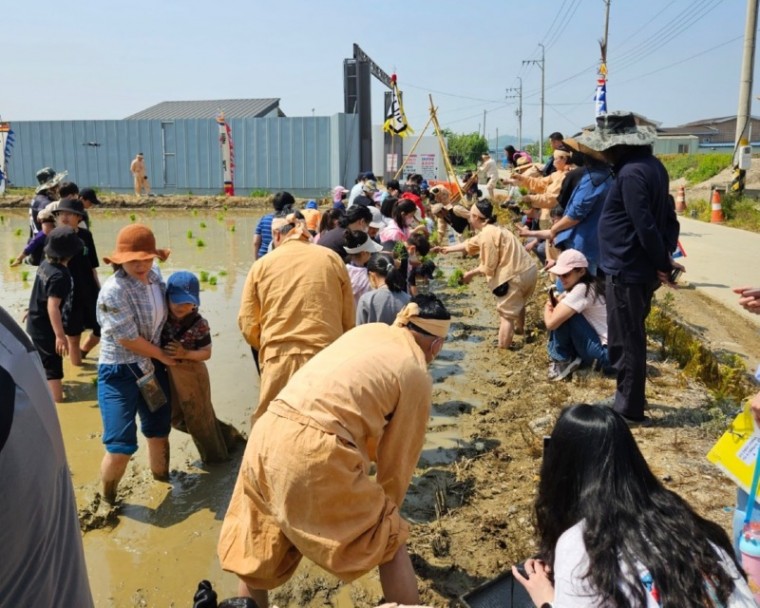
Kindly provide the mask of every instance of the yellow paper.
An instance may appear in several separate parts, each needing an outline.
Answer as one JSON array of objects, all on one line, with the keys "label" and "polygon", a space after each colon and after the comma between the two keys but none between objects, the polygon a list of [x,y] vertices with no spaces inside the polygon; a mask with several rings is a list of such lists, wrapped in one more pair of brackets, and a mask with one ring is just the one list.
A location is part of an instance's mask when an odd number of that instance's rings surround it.
[{"label": "yellow paper", "polygon": [[742,412],[737,415],[727,430],[707,454],[707,459],[717,466],[745,491],[749,493],[760,443],[760,437],[755,426],[753,417],[747,404]]}]

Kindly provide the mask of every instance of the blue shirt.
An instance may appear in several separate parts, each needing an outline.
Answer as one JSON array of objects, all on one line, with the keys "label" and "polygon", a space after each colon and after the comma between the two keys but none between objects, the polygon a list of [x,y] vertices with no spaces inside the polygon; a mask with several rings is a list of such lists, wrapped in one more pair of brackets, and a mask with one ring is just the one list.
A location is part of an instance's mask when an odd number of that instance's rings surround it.
[{"label": "blue shirt", "polygon": [[669,198],[669,178],[666,170],[660,161],[652,155],[648,146],[641,150],[633,149],[615,167],[615,178],[606,198],[599,222],[600,266],[606,274],[630,283],[649,283],[657,281],[657,271],[668,272],[671,268],[670,255],[676,248],[679,231],[679,226],[674,207]]},{"label": "blue shirt", "polygon": [[573,192],[565,209],[564,215],[580,223],[566,230],[559,232],[554,240],[555,245],[562,249],[574,249],[582,252],[589,261],[595,263],[599,261],[599,247],[598,224],[603,208],[605,199],[612,183],[612,176],[608,167],[594,166],[584,170],[584,173]]},{"label": "blue shirt", "polygon": [[258,251],[258,257],[264,256],[268,251],[272,238],[272,223],[275,215],[271,213],[263,216],[259,221],[255,230],[255,235],[259,235],[261,238],[261,245]]}]

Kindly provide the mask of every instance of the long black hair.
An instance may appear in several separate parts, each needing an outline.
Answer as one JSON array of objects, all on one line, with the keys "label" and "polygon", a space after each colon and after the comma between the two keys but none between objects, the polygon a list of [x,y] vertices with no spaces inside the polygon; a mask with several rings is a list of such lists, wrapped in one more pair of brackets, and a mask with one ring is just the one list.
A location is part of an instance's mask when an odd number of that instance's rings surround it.
[{"label": "long black hair", "polygon": [[415,203],[408,199],[400,199],[393,208],[393,219],[401,230],[408,228],[405,224],[403,214],[414,214],[418,209]]},{"label": "long black hair", "polygon": [[331,229],[339,225],[341,218],[346,214],[342,209],[333,208],[324,212],[321,219],[318,232],[321,233]]},{"label": "long black hair", "polygon": [[588,268],[585,268],[586,272],[581,276],[576,284],[580,283],[586,286],[584,297],[588,297],[590,291],[593,291],[592,296],[592,301],[596,302],[597,299],[601,296],[605,296],[605,279],[601,278],[594,274],[590,273]]},{"label": "long black hair", "polygon": [[485,218],[486,223],[492,224],[496,223],[497,219],[493,211],[493,206],[491,202],[487,199],[482,199],[476,202],[475,205],[478,210]]},{"label": "long black hair", "polygon": [[[543,462],[535,509],[541,555],[546,563],[554,567],[556,545],[561,535],[574,525],[583,522],[583,539],[589,560],[584,578],[599,598],[598,604],[627,608],[646,606],[646,590],[637,577],[638,565],[643,565],[649,571],[660,594],[662,605],[671,608],[711,607],[716,605],[709,594],[707,583],[724,606],[734,589],[734,579],[722,566],[714,545],[722,549],[734,561],[732,545],[726,533],[720,526],[701,517],[680,497],[663,486],[647,465],[624,419],[610,408],[580,404],[564,409],[553,430]],[[624,576],[623,563],[630,577]]]},{"label": "long black hair", "polygon": [[395,265],[393,257],[390,253],[373,253],[366,265],[367,270],[384,278],[386,285],[391,292],[401,292],[406,290],[406,279]]}]

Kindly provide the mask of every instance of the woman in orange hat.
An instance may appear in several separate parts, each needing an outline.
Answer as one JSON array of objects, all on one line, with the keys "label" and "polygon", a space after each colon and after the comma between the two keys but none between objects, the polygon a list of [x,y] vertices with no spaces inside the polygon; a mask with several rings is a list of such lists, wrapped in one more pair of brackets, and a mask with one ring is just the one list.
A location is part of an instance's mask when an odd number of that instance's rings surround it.
[{"label": "woman in orange hat", "polygon": [[114,252],[103,260],[114,267],[115,273],[104,282],[98,298],[97,315],[102,331],[98,373],[98,400],[104,427],[102,440],[107,450],[100,466],[104,499],[110,503],[115,502],[117,488],[132,454],[137,451],[137,430],[135,418],[139,414],[143,434],[147,439],[150,467],[155,479],[164,479],[168,477],[169,455],[168,437],[171,425],[171,410],[168,402],[169,384],[165,366],[175,365],[175,361],[164,354],[160,347],[161,331],[167,317],[165,293],[166,287],[154,258],[165,261],[170,253],[168,249],[157,249],[154,235],[146,225],[132,224],[119,231]]}]

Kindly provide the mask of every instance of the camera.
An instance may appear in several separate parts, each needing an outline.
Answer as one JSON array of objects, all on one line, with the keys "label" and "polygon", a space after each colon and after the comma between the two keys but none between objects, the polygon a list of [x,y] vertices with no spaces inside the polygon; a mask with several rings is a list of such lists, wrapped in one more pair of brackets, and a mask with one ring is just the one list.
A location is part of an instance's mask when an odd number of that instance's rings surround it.
[{"label": "camera", "polygon": [[673,268],[670,273],[668,279],[669,283],[676,283],[679,278],[683,272],[682,270],[677,268]]},{"label": "camera", "polygon": [[553,307],[556,307],[558,303],[558,300],[555,289],[553,286],[548,288],[547,292],[550,300]]}]

